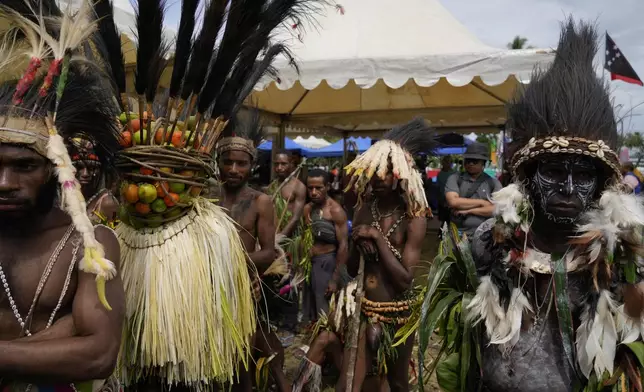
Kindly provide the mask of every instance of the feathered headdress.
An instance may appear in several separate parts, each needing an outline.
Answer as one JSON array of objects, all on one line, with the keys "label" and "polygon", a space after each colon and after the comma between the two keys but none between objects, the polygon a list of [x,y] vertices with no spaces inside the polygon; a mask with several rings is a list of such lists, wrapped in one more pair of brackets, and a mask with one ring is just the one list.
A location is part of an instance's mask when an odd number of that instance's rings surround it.
[{"label": "feathered headdress", "polygon": [[385,134],[382,139],[374,144],[366,151],[345,167],[346,174],[353,177],[345,190],[346,192],[353,187],[358,195],[358,204],[361,204],[367,187],[371,178],[376,174],[379,178],[384,179],[389,171],[393,172],[396,182],[404,191],[408,212],[412,216],[423,216],[427,213],[428,205],[424,190],[422,176],[415,167],[414,155],[420,152],[432,152],[438,145],[436,136],[429,126],[421,119],[415,119],[408,123],[394,128]]},{"label": "feathered headdress", "polygon": [[115,116],[111,102],[111,94],[105,94],[102,82],[95,68],[88,61],[77,61],[80,57],[79,47],[93,34],[96,27],[90,3],[84,1],[74,14],[69,9],[61,13],[53,2],[7,1],[0,6],[0,16],[8,20],[15,30],[8,32],[2,42],[11,42],[2,46],[0,74],[6,77],[21,72],[16,78],[5,82],[0,90],[0,142],[26,146],[47,157],[55,164],[57,177],[62,189],[62,207],[71,217],[77,231],[82,235],[85,248],[84,257],[78,267],[85,272],[96,274],[100,301],[109,309],[105,294],[105,281],[117,274],[113,263],[104,258],[104,250],[94,235],[94,229],[86,211],[86,205],[64,140],[74,135],[84,135],[95,141],[99,155],[105,157],[114,153],[119,147]]},{"label": "feathered headdress", "polygon": [[[325,0],[212,0],[204,3],[203,23],[200,29],[195,28],[195,16],[200,4],[200,0],[183,0],[170,81],[167,91],[158,95],[160,78],[167,64],[166,57],[169,45],[163,37],[164,0],[139,0],[136,12],[137,36],[138,40],[136,73],[134,85],[140,118],[145,107],[150,114],[156,102],[160,101],[162,110],[154,114],[157,118],[156,127],[163,130],[163,141],[169,140],[181,122],[191,121],[193,129],[182,133],[180,149],[210,154],[229,121],[233,119],[260,78],[266,75],[274,75],[273,61],[280,55],[293,60],[284,44],[271,42],[276,29],[295,19],[298,25],[320,9]],[[124,84],[121,70],[122,55],[116,44],[103,44],[102,52],[114,59],[106,61],[111,65],[118,89],[121,95]],[[118,31],[113,27],[113,15],[98,24],[103,43],[117,42]],[[136,144],[152,145],[157,144],[149,121],[147,135]],[[128,101],[121,96],[122,110],[129,116]],[[99,17],[108,14],[111,7],[102,5]],[[100,0],[100,4],[109,0]]]},{"label": "feathered headdress", "polygon": [[217,148],[218,155],[228,151],[242,151],[248,153],[251,157],[253,161],[257,158],[257,148],[265,139],[265,129],[261,121],[260,113],[256,108],[246,112],[247,116],[242,116],[241,113],[236,116],[235,120],[230,122],[224,131],[225,135],[218,143]]},{"label": "feathered headdress", "polygon": [[593,25],[581,22],[577,25],[570,17],[563,26],[554,62],[547,71],[536,70],[524,92],[509,105],[507,127],[512,131],[514,154],[511,161],[513,174],[521,178],[524,174],[524,169],[535,157],[550,154],[571,154],[588,156],[594,158],[606,168],[607,177],[621,178],[618,156],[615,152],[617,141],[616,123],[607,85],[595,73],[592,60],[597,52],[597,32]]}]

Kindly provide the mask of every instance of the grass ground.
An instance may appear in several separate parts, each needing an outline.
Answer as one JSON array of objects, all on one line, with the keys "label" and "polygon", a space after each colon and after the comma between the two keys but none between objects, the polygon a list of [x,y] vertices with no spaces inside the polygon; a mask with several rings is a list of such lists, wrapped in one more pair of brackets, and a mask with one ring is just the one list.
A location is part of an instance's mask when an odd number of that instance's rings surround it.
[{"label": "grass ground", "polygon": [[[421,260],[421,264],[416,271],[416,276],[419,277],[426,273],[429,264],[436,254],[438,247],[438,223],[435,221],[431,221],[428,230],[423,246]],[[295,377],[300,361],[300,359],[303,354],[299,347],[308,343],[304,334],[299,334],[295,339],[294,344],[286,349],[286,357],[284,369],[287,378],[292,381]],[[324,380],[325,384],[322,390],[324,392],[333,392],[334,377],[326,377]],[[430,362],[438,349],[437,344],[432,344],[429,351],[426,355],[426,363]],[[425,391],[439,391],[433,376],[430,385],[425,385]],[[413,358],[417,358],[417,347],[415,347]],[[416,385],[411,390],[417,390]]]}]

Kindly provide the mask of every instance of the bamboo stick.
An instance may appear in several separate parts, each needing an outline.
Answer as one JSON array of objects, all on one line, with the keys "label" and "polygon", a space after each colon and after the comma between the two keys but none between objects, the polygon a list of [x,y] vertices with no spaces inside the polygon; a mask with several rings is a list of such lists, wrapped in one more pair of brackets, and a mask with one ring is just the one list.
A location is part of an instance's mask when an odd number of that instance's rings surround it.
[{"label": "bamboo stick", "polygon": [[276,197],[276,195],[280,194],[281,189],[294,177],[297,175],[306,162],[305,156],[302,160],[302,161],[294,171],[279,185],[277,189],[273,194],[271,198],[273,202],[274,201]]},{"label": "bamboo stick", "polygon": [[275,232],[276,236],[280,231],[280,228],[283,220],[288,210],[288,205],[290,201],[293,194],[292,193],[286,201],[286,204],[278,221],[275,227]]},{"label": "bamboo stick", "polygon": [[[167,132],[170,124],[170,120],[174,106],[175,102],[175,98],[171,97],[170,96],[165,111],[165,112],[162,117],[163,119],[161,126],[163,127],[162,140],[161,145],[164,145],[166,142]],[[156,131],[155,134],[156,136]]]},{"label": "bamboo stick", "polygon": [[130,109],[128,97],[126,93],[121,93],[120,97],[122,102],[122,105],[125,111],[126,119],[126,125],[131,134],[132,140],[134,131],[133,133],[131,122]]},{"label": "bamboo stick", "polygon": [[355,294],[356,306],[355,311],[351,317],[347,340],[348,346],[348,358],[349,364],[347,372],[347,382],[345,392],[352,392],[355,373],[355,369],[357,358],[357,353],[360,331],[360,317],[363,293],[364,277],[364,271],[365,259],[363,253],[360,254],[359,269],[357,278],[356,296]]},{"label": "bamboo stick", "polygon": [[[147,122],[146,126],[147,130],[147,133],[145,133],[141,136],[145,136],[145,145],[151,145],[151,140],[155,140],[154,139],[151,135],[152,131],[151,123],[152,125],[152,103],[147,101],[146,105],[147,115]],[[144,125],[143,119],[141,119],[141,130],[143,131],[144,127],[143,123]],[[155,130],[157,129],[155,126]]]},{"label": "bamboo stick", "polygon": [[[143,137],[144,135],[144,124],[143,115],[145,102],[145,98],[143,95],[139,95],[138,98],[138,106],[140,126],[139,127],[140,136],[141,144],[145,145],[145,141]],[[132,135],[132,145],[135,146],[136,144],[134,136],[134,132]]]}]

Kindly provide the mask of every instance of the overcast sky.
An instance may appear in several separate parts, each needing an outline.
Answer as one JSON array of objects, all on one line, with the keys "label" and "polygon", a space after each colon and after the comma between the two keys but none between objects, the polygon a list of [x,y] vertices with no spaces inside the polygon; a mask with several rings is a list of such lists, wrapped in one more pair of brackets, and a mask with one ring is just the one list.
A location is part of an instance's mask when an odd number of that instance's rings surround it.
[{"label": "overcast sky", "polygon": [[[517,34],[529,39],[528,44],[538,47],[555,47],[558,39],[560,21],[571,14],[576,18],[596,20],[601,33],[607,30],[640,77],[644,80],[644,0],[442,0],[442,4],[477,37],[490,46],[503,47]],[[615,81],[610,84],[618,111],[618,116],[622,116],[633,109],[633,117],[625,119],[625,129],[644,131],[644,87],[629,84],[619,81]],[[602,37],[600,48],[600,55],[596,60],[599,73],[603,65],[604,38]]]},{"label": "overcast sky", "polygon": [[[475,35],[487,45],[502,48],[517,35],[528,38],[528,44],[542,48],[555,47],[558,39],[560,21],[571,14],[576,18],[596,20],[600,32],[608,31],[640,77],[644,79],[644,0],[441,0],[442,4]],[[620,81],[615,81],[610,84],[619,117],[632,113],[624,122],[626,130],[644,131],[644,87],[630,85]],[[166,23],[170,26],[177,26],[180,14],[180,0],[168,0],[169,8]],[[600,54],[596,60],[599,74],[603,66],[604,37],[601,39]],[[128,6],[129,0],[115,0],[116,6]],[[336,0],[349,8],[352,0]]]}]

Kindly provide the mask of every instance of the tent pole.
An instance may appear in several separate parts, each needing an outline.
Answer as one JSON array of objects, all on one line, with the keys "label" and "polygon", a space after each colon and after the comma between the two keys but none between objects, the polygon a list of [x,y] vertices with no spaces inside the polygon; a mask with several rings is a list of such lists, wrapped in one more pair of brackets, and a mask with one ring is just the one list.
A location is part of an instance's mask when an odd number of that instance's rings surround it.
[{"label": "tent pole", "polygon": [[340,170],[340,178],[341,180],[344,176],[344,168],[347,164],[348,152],[348,142],[347,144],[348,133],[347,131],[343,131],[342,138],[343,136],[343,153],[342,162]]},{"label": "tent pole", "polygon": [[278,131],[277,135],[274,135],[272,139],[271,160],[271,181],[275,180],[274,163],[275,156],[277,151],[284,148],[285,144],[286,116],[282,115],[280,117],[280,122],[278,127]]},{"label": "tent pole", "polygon": [[507,100],[503,99],[503,98],[484,87],[480,84],[474,80],[472,80],[471,85],[490,96],[491,97],[499,101],[505,105],[508,103]]},{"label": "tent pole", "polygon": [[278,134],[279,144],[279,148],[281,149],[285,148],[285,138],[286,124],[283,118],[282,120],[279,127]]}]

